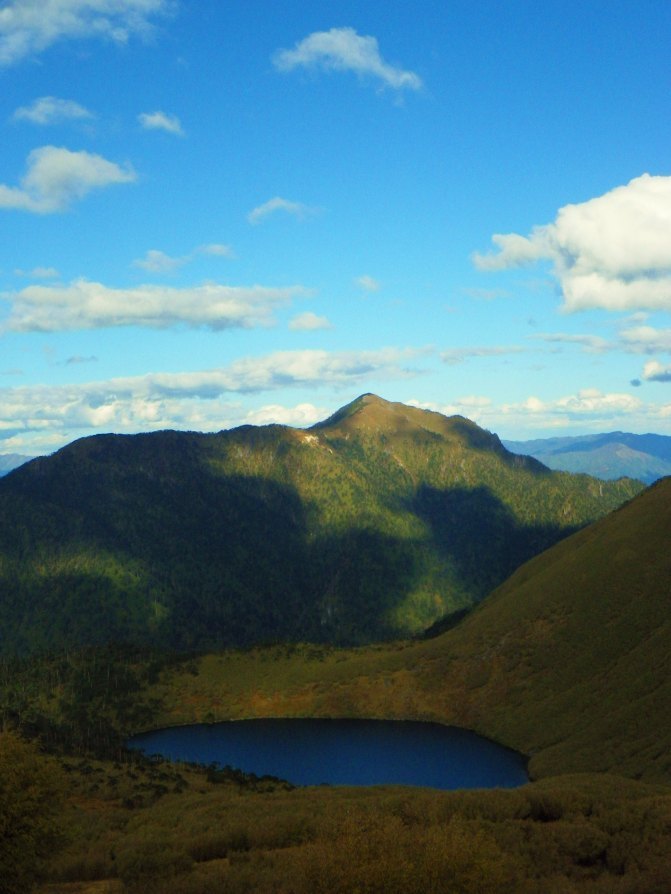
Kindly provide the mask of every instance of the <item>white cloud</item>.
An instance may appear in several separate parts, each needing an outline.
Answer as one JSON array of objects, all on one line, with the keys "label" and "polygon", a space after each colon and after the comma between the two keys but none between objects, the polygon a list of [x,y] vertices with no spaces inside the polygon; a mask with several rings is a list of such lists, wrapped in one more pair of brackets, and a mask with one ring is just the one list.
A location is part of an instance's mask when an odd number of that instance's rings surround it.
[{"label": "white cloud", "polygon": [[522,353],[526,349],[516,346],[494,346],[490,347],[480,347],[458,348],[448,349],[440,353],[441,360],[450,365],[456,365],[474,357],[487,357],[504,356],[510,354]]},{"label": "white cloud", "polygon": [[317,315],[311,312],[305,312],[294,317],[289,324],[289,329],[303,331],[312,331],[317,330],[332,329],[333,325],[326,317]]},{"label": "white cloud", "polygon": [[288,304],[295,297],[309,294],[308,290],[300,286],[280,287],[234,287],[212,283],[189,288],[173,288],[154,285],[143,285],[127,289],[115,289],[96,282],[81,279],[62,286],[33,285],[15,293],[5,293],[4,298],[12,302],[11,314],[4,324],[5,330],[25,332],[34,331],[50,332],[126,326],[141,326],[160,329],[182,324],[191,327],[207,327],[214,330],[233,328],[249,328],[273,324],[273,311],[277,306]]},{"label": "white cloud", "polygon": [[83,151],[73,152],[65,148],[46,146],[34,150],[28,155],[26,170],[18,188],[0,184],[0,208],[46,214],[64,211],[76,200],[84,198],[91,191],[112,185],[136,181],[136,175],[131,166],[122,167],[98,155]]},{"label": "white cloud", "polygon": [[363,275],[355,279],[356,285],[369,292],[375,292],[379,290],[381,286],[379,281],[368,275]]},{"label": "white cloud", "polygon": [[159,250],[153,249],[147,251],[144,258],[133,260],[133,266],[143,269],[149,272],[162,274],[171,272],[187,263],[190,259],[190,256],[177,257],[172,257]]},{"label": "white cloud", "polygon": [[263,204],[253,209],[247,216],[249,223],[255,225],[268,216],[273,214],[279,211],[284,212],[301,219],[318,213],[319,209],[310,207],[302,203],[290,201],[280,197],[274,197]]},{"label": "white cloud", "polygon": [[94,38],[106,38],[118,43],[126,43],[133,34],[145,35],[151,30],[153,17],[168,12],[174,5],[172,0],[6,0],[0,11],[0,66],[9,66],[38,53],[63,40]]},{"label": "white cloud", "polygon": [[572,421],[588,418],[595,426],[612,426],[614,418],[626,417],[635,412],[643,409],[643,402],[638,398],[626,393],[604,393],[594,388],[580,389],[577,394],[568,395],[552,401],[544,401],[534,396],[528,397],[525,401],[515,404],[503,404],[500,411],[504,414],[541,416],[544,424],[566,424]]},{"label": "white cloud", "polygon": [[29,106],[20,107],[14,112],[13,119],[18,120],[24,120],[41,126],[57,124],[63,121],[72,120],[88,120],[94,117],[90,111],[74,101],[50,96],[46,96],[37,99]]},{"label": "white cloud", "polygon": [[671,310],[671,177],[645,174],[601,196],[579,204],[568,205],[560,209],[554,223],[534,228],[529,237],[513,234],[492,236],[492,240],[499,250],[496,254],[474,256],[475,265],[484,270],[498,270],[535,262],[542,259],[551,261],[562,290],[565,310],[574,311],[596,308],[614,311],[628,311],[640,309]]},{"label": "white cloud", "polygon": [[162,130],[178,136],[184,136],[185,134],[180,121],[178,117],[158,110],[151,113],[142,113],[138,115],[138,120],[142,127],[147,130]]},{"label": "white cloud", "polygon": [[277,404],[266,405],[256,410],[246,413],[245,421],[255,425],[280,424],[303,428],[308,427],[330,416],[329,410],[316,407],[310,403],[302,403],[292,407],[287,407]]},{"label": "white cloud", "polygon": [[372,77],[384,86],[399,90],[419,90],[422,86],[422,79],[413,72],[394,67],[386,62],[381,57],[377,39],[371,36],[361,36],[352,27],[342,27],[320,32],[315,32],[297,43],[293,49],[279,50],[273,57],[274,64],[279,71],[290,71],[298,67],[316,68],[326,71],[351,71],[360,76]]},{"label": "white cloud", "polygon": [[290,409],[273,404],[253,412],[231,403],[231,396],[296,387],[335,386],[357,388],[372,378],[405,378],[415,373],[406,364],[424,351],[391,348],[376,351],[329,353],[325,351],[280,352],[257,358],[244,358],[222,368],[182,373],[156,373],[77,385],[46,385],[0,388],[0,435],[3,451],[25,447],[44,449],[50,444],[58,446],[77,436],[101,430],[123,432],[174,428],[192,430],[216,430],[244,422],[281,422],[306,425],[328,415],[306,403]]}]

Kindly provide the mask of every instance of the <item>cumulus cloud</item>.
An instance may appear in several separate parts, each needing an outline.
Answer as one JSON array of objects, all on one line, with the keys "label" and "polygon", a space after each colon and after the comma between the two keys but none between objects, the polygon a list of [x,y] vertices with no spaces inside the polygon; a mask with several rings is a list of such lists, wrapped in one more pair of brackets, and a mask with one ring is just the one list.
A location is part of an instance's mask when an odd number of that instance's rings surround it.
[{"label": "cumulus cloud", "polygon": [[658,329],[648,326],[638,326],[622,330],[620,336],[625,347],[628,351],[636,353],[666,353],[671,352],[671,329]]},{"label": "cumulus cloud", "polygon": [[334,328],[332,323],[326,317],[317,315],[312,312],[305,312],[294,317],[289,324],[289,330],[309,331],[329,329]]},{"label": "cumulus cloud", "polygon": [[356,285],[368,292],[378,292],[381,286],[379,281],[368,275],[363,275],[355,279]]},{"label": "cumulus cloud", "polygon": [[484,270],[500,270],[544,260],[552,261],[553,273],[561,287],[565,311],[574,311],[598,308],[612,311],[651,310],[671,310],[671,177],[645,174],[601,196],[579,204],[568,205],[560,209],[555,222],[535,228],[527,238],[518,234],[494,235],[491,239],[498,249],[497,253],[474,256],[475,265]]},{"label": "cumulus cloud", "polygon": [[289,71],[300,67],[318,69],[328,72],[337,71],[351,71],[362,77],[370,77],[383,86],[397,90],[419,90],[422,86],[422,80],[416,73],[393,66],[382,59],[377,39],[372,36],[361,36],[352,27],[343,27],[313,33],[295,44],[294,49],[283,49],[276,52],[273,58],[274,66],[281,71]]},{"label": "cumulus cloud", "polygon": [[179,136],[184,136],[185,134],[180,121],[176,115],[168,114],[159,110],[149,113],[142,113],[138,115],[138,120],[142,127],[147,130],[161,130]]},{"label": "cumulus cloud", "polygon": [[33,150],[28,156],[25,174],[16,188],[0,184],[0,208],[46,214],[64,211],[76,200],[84,198],[89,192],[112,185],[134,182],[137,176],[130,165],[123,167],[98,155],[82,151],[76,152],[53,146],[46,146]]},{"label": "cumulus cloud", "polygon": [[607,425],[612,426],[613,419],[620,417],[627,417],[643,409],[643,402],[638,398],[626,393],[604,393],[594,388],[585,388],[574,394],[568,395],[552,401],[544,401],[532,395],[520,403],[503,404],[501,410],[503,414],[519,416],[536,416],[542,419],[544,425],[564,425],[573,421],[588,419],[594,426]]},{"label": "cumulus cloud", "polygon": [[56,124],[69,120],[88,120],[95,117],[90,111],[76,102],[51,96],[47,96],[36,99],[31,105],[18,108],[13,115],[14,120],[24,121],[43,126]]},{"label": "cumulus cloud", "polygon": [[172,0],[6,0],[0,11],[0,66],[10,66],[29,56],[38,54],[54,44],[69,39],[104,38],[124,44],[134,35],[145,35],[152,29],[152,20],[157,16],[168,12],[173,6]]},{"label": "cumulus cloud", "polygon": [[642,378],[647,381],[666,382],[671,382],[671,365],[665,366],[658,361],[651,361],[645,364]]},{"label": "cumulus cloud", "polygon": [[173,288],[154,285],[143,285],[127,289],[115,289],[83,278],[66,285],[60,286],[32,285],[18,292],[5,294],[4,298],[12,302],[11,312],[4,324],[4,330],[24,332],[34,331],[49,332],[128,326],[141,326],[158,329],[181,325],[219,330],[231,328],[250,328],[272,324],[274,308],[288,304],[295,297],[310,294],[303,286],[277,287],[235,287],[211,283],[189,288]]},{"label": "cumulus cloud", "polygon": [[440,353],[441,360],[450,365],[456,365],[474,357],[489,357],[520,353],[524,351],[524,348],[517,346],[493,346],[489,347],[473,347],[448,349]]},{"label": "cumulus cloud", "polygon": [[30,444],[63,443],[79,435],[101,430],[122,432],[171,428],[194,430],[216,430],[244,422],[291,422],[295,424],[310,424],[326,415],[306,404],[290,409],[272,405],[250,412],[231,402],[231,396],[258,393],[293,387],[347,386],[359,388],[363,382],[377,376],[385,379],[409,377],[416,372],[407,365],[423,351],[390,348],[376,351],[330,353],[325,351],[280,352],[262,357],[240,359],[226,367],[209,370],[178,373],[157,373],[75,385],[47,385],[0,388],[0,439],[4,440],[3,450],[15,449]]},{"label": "cumulus cloud", "polygon": [[311,207],[299,202],[290,201],[280,197],[275,197],[250,211],[247,216],[248,222],[254,225],[258,224],[265,218],[279,211],[284,212],[301,219],[318,213],[319,209]]}]

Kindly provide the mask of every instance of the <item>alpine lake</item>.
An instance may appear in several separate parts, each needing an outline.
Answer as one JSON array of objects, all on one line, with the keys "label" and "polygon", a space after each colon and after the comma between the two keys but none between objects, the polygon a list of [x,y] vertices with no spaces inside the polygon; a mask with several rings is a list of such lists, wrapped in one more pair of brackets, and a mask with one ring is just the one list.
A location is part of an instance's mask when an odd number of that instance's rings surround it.
[{"label": "alpine lake", "polygon": [[251,719],[167,728],[137,735],[128,740],[128,747],[140,750],[148,756],[156,755],[176,761],[235,768],[249,774],[278,777],[295,785],[406,785],[448,790],[471,788],[512,788],[528,782],[524,756],[467,730],[428,722],[338,719]]}]

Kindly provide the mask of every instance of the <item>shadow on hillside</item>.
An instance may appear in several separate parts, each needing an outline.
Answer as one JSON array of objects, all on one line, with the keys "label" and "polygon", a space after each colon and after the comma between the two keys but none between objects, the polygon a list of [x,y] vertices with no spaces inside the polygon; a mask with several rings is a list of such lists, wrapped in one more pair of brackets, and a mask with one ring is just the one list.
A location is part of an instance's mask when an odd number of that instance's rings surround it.
[{"label": "shadow on hillside", "polygon": [[[62,474],[49,478],[33,475],[13,485],[15,499],[0,501],[0,556],[14,556],[22,573],[0,577],[4,598],[0,610],[0,628],[5,644],[15,643],[20,651],[42,650],[47,629],[51,648],[124,641],[188,650],[282,641],[332,641],[342,643],[370,641],[392,635],[382,618],[410,593],[420,573],[418,556],[411,543],[371,531],[350,529],[339,535],[315,538],[307,508],[293,486],[260,476],[220,475],[205,464],[194,463],[189,449],[169,452],[170,463],[155,460],[149,469],[121,468],[117,457],[101,469],[101,463],[63,463]],[[126,443],[110,445],[122,453]],[[93,446],[110,449],[105,441]]]},{"label": "shadow on hillside", "polygon": [[429,526],[436,547],[444,557],[452,563],[462,581],[472,587],[476,599],[481,599],[513,573],[520,565],[575,531],[575,527],[561,527],[557,525],[522,525],[511,511],[486,487],[438,489],[422,485],[410,501],[409,508]]}]

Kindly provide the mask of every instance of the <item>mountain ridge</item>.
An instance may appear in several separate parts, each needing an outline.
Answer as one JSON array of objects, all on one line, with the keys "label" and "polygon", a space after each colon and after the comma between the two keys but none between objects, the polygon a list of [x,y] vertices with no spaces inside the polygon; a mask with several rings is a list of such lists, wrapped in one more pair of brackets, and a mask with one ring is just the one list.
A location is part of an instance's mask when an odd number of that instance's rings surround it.
[{"label": "mountain ridge", "polygon": [[643,486],[633,481],[609,483],[549,471],[539,463],[509,454],[496,436],[470,422],[363,395],[317,427],[247,426],[214,434],[169,431],[132,435],[97,435],[75,441],[49,457],[37,458],[0,481],[0,584],[5,594],[0,606],[0,649],[30,650],[125,640],[183,649],[284,640],[307,640],[354,643],[418,633],[444,615],[478,602],[526,559],[633,496]]}]

